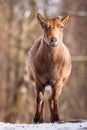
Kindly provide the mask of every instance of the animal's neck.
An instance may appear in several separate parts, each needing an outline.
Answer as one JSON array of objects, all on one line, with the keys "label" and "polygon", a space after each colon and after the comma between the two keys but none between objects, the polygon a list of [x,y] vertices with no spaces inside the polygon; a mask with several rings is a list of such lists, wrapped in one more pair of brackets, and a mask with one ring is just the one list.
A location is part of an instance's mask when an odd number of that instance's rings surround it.
[{"label": "animal's neck", "polygon": [[43,38],[43,47],[49,51],[49,52],[57,54],[56,53],[58,54],[58,52],[62,46],[63,43],[61,42],[57,45],[59,46],[53,47],[52,47],[46,43],[46,42]]},{"label": "animal's neck", "polygon": [[43,47],[44,51],[46,51],[48,53],[56,53],[59,47],[58,46],[56,47],[52,47],[48,45],[44,39],[43,40]]},{"label": "animal's neck", "polygon": [[44,39],[42,39],[42,48],[43,58],[44,56],[46,60],[48,60],[52,59],[50,60],[55,62],[57,60],[58,56],[59,55],[61,55],[59,53],[61,52],[59,50],[61,49],[59,49],[61,45],[61,43],[56,47],[51,47],[46,43]]}]

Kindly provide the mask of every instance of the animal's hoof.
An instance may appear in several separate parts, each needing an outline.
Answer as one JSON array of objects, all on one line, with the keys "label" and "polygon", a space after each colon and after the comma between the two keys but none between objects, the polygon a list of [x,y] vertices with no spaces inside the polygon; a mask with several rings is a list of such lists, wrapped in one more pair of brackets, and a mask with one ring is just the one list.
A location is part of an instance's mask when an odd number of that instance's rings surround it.
[{"label": "animal's hoof", "polygon": [[34,118],[34,123],[42,123],[44,121],[40,119],[41,118],[37,116]]},{"label": "animal's hoof", "polygon": [[52,123],[57,122],[59,122],[59,118],[58,115],[55,115],[51,120]]}]

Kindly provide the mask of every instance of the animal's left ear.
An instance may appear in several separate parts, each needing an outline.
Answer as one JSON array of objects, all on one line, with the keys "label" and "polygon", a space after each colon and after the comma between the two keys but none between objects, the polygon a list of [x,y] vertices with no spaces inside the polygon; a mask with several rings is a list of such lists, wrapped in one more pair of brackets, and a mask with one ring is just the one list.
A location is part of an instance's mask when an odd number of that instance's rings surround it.
[{"label": "animal's left ear", "polygon": [[66,15],[61,21],[62,21],[64,25],[68,23],[70,19],[70,15]]}]

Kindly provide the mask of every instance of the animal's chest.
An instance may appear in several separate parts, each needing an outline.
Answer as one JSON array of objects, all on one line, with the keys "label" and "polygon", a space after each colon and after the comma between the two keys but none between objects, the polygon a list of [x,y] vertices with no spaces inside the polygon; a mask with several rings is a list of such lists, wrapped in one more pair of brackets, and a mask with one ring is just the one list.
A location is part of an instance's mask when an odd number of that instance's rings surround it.
[{"label": "animal's chest", "polygon": [[51,83],[55,83],[57,79],[57,82],[61,79],[64,65],[63,66],[62,62],[60,62],[62,63],[58,62],[56,64],[52,62],[51,64],[47,63],[49,64],[45,63],[47,64],[44,63],[37,67],[36,70],[37,71],[36,74],[36,78],[39,79],[39,80],[42,84],[49,85],[47,84],[51,85]]},{"label": "animal's chest", "polygon": [[39,60],[38,58],[37,66],[36,64],[35,69],[36,73],[42,77],[49,78],[50,77],[54,77],[61,73],[61,72],[63,69],[65,63],[66,62],[61,59],[63,58],[59,58],[53,59],[53,57],[49,56],[48,58],[47,56],[45,60],[43,57]]}]

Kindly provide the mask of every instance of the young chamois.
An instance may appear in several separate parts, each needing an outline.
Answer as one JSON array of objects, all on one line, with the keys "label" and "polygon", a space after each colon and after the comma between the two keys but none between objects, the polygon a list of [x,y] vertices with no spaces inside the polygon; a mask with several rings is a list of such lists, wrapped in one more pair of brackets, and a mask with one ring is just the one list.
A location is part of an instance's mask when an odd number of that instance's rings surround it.
[{"label": "young chamois", "polygon": [[36,40],[29,52],[27,53],[26,58],[26,71],[29,77],[29,79],[33,80],[35,82],[37,93],[37,104],[36,111],[34,119],[34,122],[37,123],[37,122],[42,123],[43,121],[43,115],[44,97],[44,91],[46,86],[49,85],[51,86],[52,94],[49,99],[49,104],[51,115],[50,121],[53,122],[59,121],[59,117],[58,113],[57,102],[61,93],[62,87],[64,86],[68,79],[71,71],[71,58],[69,52],[67,48],[64,44],[62,38],[63,40],[63,31],[64,27],[68,22],[70,18],[70,16],[68,15],[61,19],[58,17],[53,18],[51,19],[47,19],[43,17],[39,12],[37,15],[37,18],[44,32],[44,34]]}]

